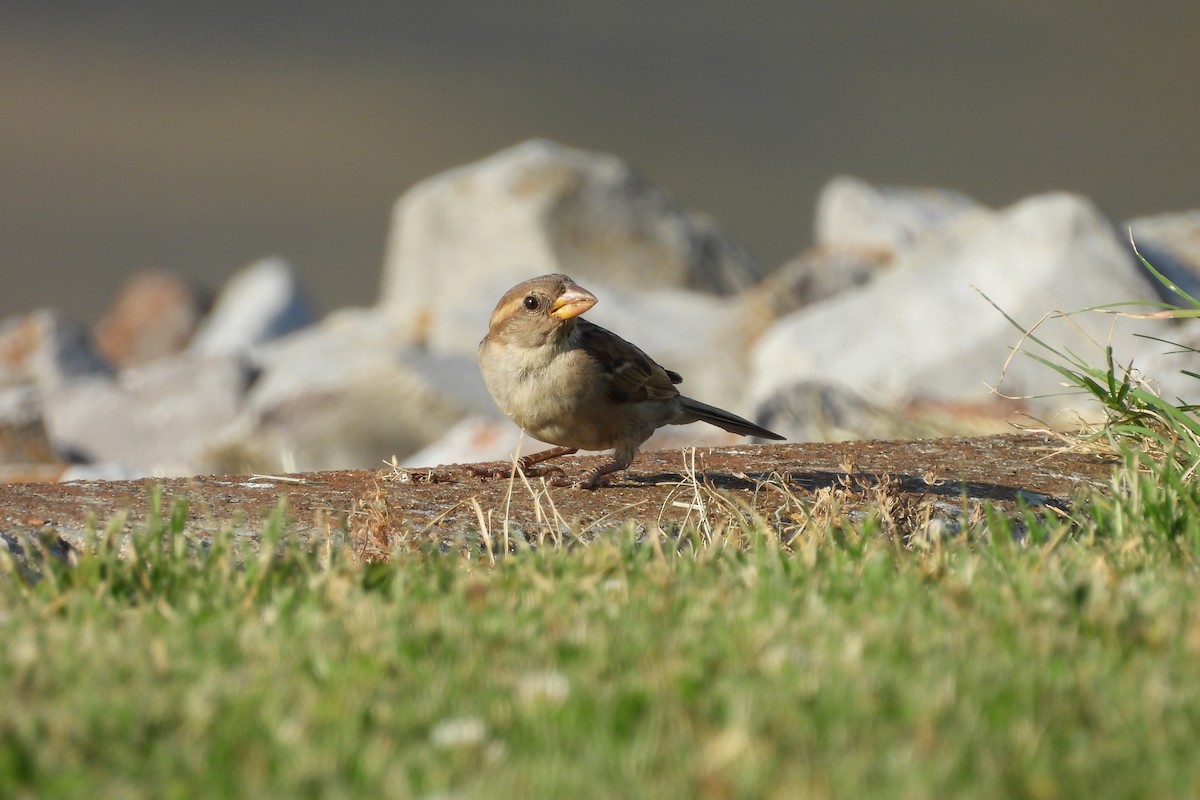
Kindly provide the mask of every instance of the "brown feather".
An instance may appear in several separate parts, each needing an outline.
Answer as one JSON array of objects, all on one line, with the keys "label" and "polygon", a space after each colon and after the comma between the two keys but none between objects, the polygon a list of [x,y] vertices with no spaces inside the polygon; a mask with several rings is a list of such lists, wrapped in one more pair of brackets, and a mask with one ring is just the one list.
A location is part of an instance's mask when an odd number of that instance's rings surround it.
[{"label": "brown feather", "polygon": [[[614,403],[637,403],[652,400],[670,400],[680,395],[674,384],[683,380],[678,374],[665,369],[634,345],[612,333],[580,318],[578,325],[579,344],[584,351],[602,365],[610,376],[608,399]],[[622,346],[614,347],[618,343]]]}]

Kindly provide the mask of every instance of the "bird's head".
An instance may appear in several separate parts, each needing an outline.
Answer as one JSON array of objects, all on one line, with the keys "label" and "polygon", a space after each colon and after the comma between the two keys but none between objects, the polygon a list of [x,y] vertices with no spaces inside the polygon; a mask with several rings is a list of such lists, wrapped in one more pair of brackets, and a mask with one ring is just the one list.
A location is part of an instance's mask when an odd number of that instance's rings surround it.
[{"label": "bird's head", "polygon": [[488,337],[500,337],[510,341],[532,344],[552,337],[566,335],[574,325],[574,319],[596,304],[597,298],[566,275],[552,274],[530,279],[513,287],[500,299],[491,317]]}]

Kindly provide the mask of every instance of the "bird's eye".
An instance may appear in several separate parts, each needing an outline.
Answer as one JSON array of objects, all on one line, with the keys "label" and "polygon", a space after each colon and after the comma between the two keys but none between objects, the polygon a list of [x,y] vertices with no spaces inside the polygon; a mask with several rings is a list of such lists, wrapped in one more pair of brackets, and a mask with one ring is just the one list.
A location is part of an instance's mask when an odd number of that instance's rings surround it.
[{"label": "bird's eye", "polygon": [[532,311],[536,311],[539,306],[539,300],[534,296],[530,295],[525,298],[523,302],[525,309]]}]

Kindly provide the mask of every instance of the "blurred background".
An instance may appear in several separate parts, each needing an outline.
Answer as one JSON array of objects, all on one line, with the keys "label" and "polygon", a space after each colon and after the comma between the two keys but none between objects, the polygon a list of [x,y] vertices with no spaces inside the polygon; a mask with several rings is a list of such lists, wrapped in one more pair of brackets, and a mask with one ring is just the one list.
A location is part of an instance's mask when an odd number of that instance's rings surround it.
[{"label": "blurred background", "polygon": [[1198,206],[1200,3],[1158,0],[1136,3],[1064,1],[1034,4],[804,2],[733,4],[711,2],[503,3],[104,3],[7,0],[0,8],[0,318],[51,304],[88,323],[98,317],[126,274],[143,269],[172,269],[215,289],[232,272],[261,256],[279,254],[294,262],[322,309],[374,303],[392,203],[413,182],[535,136],[620,156],[689,206],[713,215],[769,270],[809,244],[815,194],[831,176],[847,172],[877,183],[949,186],[994,206],[1052,188],[1085,193],[1116,218]]}]

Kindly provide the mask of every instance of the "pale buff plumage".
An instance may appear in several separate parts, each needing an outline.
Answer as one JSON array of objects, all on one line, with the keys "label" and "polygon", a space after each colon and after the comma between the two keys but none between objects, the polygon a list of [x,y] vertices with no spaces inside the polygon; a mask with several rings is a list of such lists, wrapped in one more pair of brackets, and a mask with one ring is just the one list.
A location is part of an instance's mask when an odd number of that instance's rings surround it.
[{"label": "pale buff plumage", "polygon": [[702,420],[734,433],[778,440],[784,438],[729,412],[680,395],[675,385],[682,380],[681,376],[660,366],[632,343],[579,317],[597,302],[596,297],[563,274],[536,277],[515,286],[500,299],[491,317],[488,334],[480,343],[478,355],[481,371],[489,392],[502,411],[532,437],[559,447],[520,460],[523,468],[578,450],[613,450],[613,461],[588,474],[578,485],[595,489],[607,475],[630,466],[643,443],[661,426]]}]

